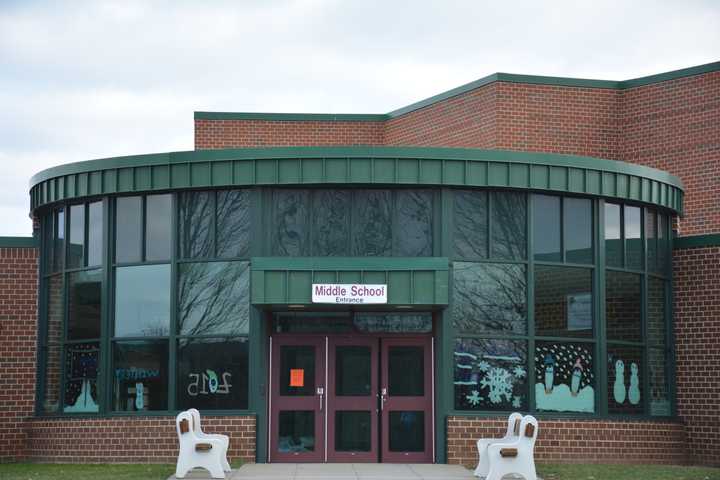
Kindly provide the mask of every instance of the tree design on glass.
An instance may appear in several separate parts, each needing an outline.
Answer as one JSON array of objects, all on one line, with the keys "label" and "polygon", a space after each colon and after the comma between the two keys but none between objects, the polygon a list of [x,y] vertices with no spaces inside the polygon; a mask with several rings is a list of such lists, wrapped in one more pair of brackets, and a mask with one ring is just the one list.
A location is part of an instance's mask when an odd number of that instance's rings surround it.
[{"label": "tree design on glass", "polygon": [[99,412],[99,407],[97,401],[97,389],[96,382],[97,376],[99,347],[97,343],[78,344],[67,347],[66,357],[65,402],[64,413],[78,413]]}]

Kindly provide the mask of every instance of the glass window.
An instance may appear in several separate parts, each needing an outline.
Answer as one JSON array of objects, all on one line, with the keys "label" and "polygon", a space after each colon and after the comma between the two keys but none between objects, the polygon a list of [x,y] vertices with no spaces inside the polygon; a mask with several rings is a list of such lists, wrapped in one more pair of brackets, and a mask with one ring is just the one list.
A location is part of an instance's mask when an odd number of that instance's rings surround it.
[{"label": "glass window", "polygon": [[604,230],[606,257],[606,263],[608,266],[619,267],[623,267],[623,255],[620,205],[609,203],[605,203],[605,221]]},{"label": "glass window", "polygon": [[424,351],[423,347],[413,346],[390,346],[387,353],[388,361],[388,394],[391,396],[424,396],[425,386],[424,363]]},{"label": "glass window", "polygon": [[453,241],[454,255],[459,258],[466,259],[487,258],[488,254],[488,195],[486,191],[456,190],[453,194],[453,208],[454,212],[453,221]]},{"label": "glass window", "polygon": [[643,269],[642,257],[641,220],[641,209],[638,207],[626,206],[624,208],[625,243],[626,253],[626,267],[632,269]]},{"label": "glass window", "polygon": [[102,282],[102,271],[98,269],[71,273],[68,274],[68,315],[67,338],[71,340],[100,338],[101,329],[101,318],[102,304],[101,300]]},{"label": "glass window", "polygon": [[251,190],[229,190],[217,192],[217,221],[216,234],[217,256],[221,258],[227,258],[248,257],[250,250],[250,228]]},{"label": "glass window", "polygon": [[103,245],[104,241],[103,228],[103,202],[100,201],[89,204],[88,213],[88,244],[87,248],[88,254],[88,266],[95,266],[103,264]]},{"label": "glass window", "polygon": [[669,268],[670,256],[669,238],[668,221],[668,216],[663,214],[659,214],[658,231],[658,249],[657,272],[665,274]]},{"label": "glass window", "polygon": [[116,234],[115,253],[116,262],[120,263],[141,262],[142,230],[142,206],[141,197],[135,196],[133,197],[119,197],[116,201],[116,219],[115,230]]},{"label": "glass window", "polygon": [[214,256],[213,235],[212,231],[214,213],[213,192],[184,192],[178,196],[178,213],[179,237],[178,241],[180,258],[206,258]]},{"label": "glass window", "polygon": [[278,189],[273,191],[273,215],[271,227],[271,247],[273,255],[282,256],[309,256],[309,230],[308,232],[310,209],[309,201],[310,197],[308,190],[285,189]]},{"label": "glass window", "polygon": [[432,204],[432,193],[428,190],[398,190],[396,194],[397,223],[396,234],[394,238],[394,255],[404,257],[431,256],[433,248],[432,215],[433,211]]},{"label": "glass window", "polygon": [[561,226],[560,217],[561,215],[560,196],[537,195],[532,195],[533,203],[533,227],[534,259],[541,261],[562,261],[561,244]]},{"label": "glass window", "polygon": [[115,336],[119,337],[138,336],[165,336],[169,335],[170,313],[170,265],[153,265],[116,268],[115,320]]},{"label": "glass window", "polygon": [[398,314],[390,313],[363,313],[357,312],[353,318],[353,325],[358,331],[366,333],[432,333],[432,314],[420,313],[402,313]]},{"label": "glass window", "polygon": [[60,409],[61,355],[62,351],[60,343],[63,338],[63,275],[59,274],[46,278],[47,319],[46,345],[43,346],[44,358],[44,377],[42,411],[46,413],[56,413]]},{"label": "glass window", "polygon": [[248,333],[249,313],[249,264],[245,262],[209,262],[207,263],[185,263],[179,265],[178,294],[178,327],[180,335],[204,335],[224,334],[233,335]]},{"label": "glass window", "polygon": [[657,215],[654,210],[646,209],[644,218],[645,222],[645,232],[647,263],[648,269],[652,271],[657,271],[658,254],[657,249],[658,245],[657,238]]},{"label": "glass window", "polygon": [[53,250],[54,255],[53,262],[53,272],[62,271],[64,268],[65,228],[65,214],[63,209],[56,210],[54,215]]},{"label": "glass window", "polygon": [[179,409],[196,408],[201,410],[210,409],[248,409],[248,342],[246,338],[234,339],[206,339],[198,340],[184,339],[179,341],[177,355],[178,374],[177,405]]},{"label": "glass window", "polygon": [[390,411],[388,415],[389,435],[389,452],[421,452],[425,450],[425,433],[424,411],[399,411]]},{"label": "glass window", "polygon": [[168,260],[171,255],[171,194],[164,194],[162,195],[150,195],[146,197],[146,239],[145,244],[147,261],[164,260]]},{"label": "glass window", "polygon": [[154,341],[152,342],[118,342],[114,344],[113,361],[113,376],[114,380],[113,395],[113,410],[118,411],[142,411],[167,410],[168,404],[168,341]]},{"label": "glass window", "polygon": [[52,344],[44,347],[45,363],[43,391],[43,399],[41,408],[43,413],[55,413],[59,412],[60,406],[61,360],[62,346],[57,344]]},{"label": "glass window", "polygon": [[390,256],[392,252],[392,226],[391,203],[391,192],[387,190],[359,190],[354,193],[353,207],[353,255],[358,256]]},{"label": "glass window", "polygon": [[668,376],[667,355],[665,349],[655,348],[648,348],[648,372],[650,384],[650,396],[649,401],[650,415],[657,416],[671,416],[671,411],[670,396],[668,382]]},{"label": "glass window", "polygon": [[649,277],[648,282],[647,315],[647,344],[664,348],[666,343],[666,308],[665,281],[655,277]]},{"label": "glass window", "polygon": [[334,394],[338,396],[366,396],[371,394],[372,388],[372,360],[371,349],[369,346],[357,345],[335,345],[335,390]]},{"label": "glass window", "polygon": [[65,374],[64,413],[93,413],[99,411],[97,380],[99,367],[99,343],[87,343],[83,344],[71,344],[66,346],[65,353]]},{"label": "glass window", "polygon": [[520,341],[493,339],[456,339],[454,354],[454,407],[458,410],[526,410],[528,390],[527,379],[527,341]]},{"label": "glass window", "polygon": [[370,452],[372,447],[372,423],[370,411],[348,411],[336,410],[335,415],[335,451],[342,452]]},{"label": "glass window", "polygon": [[612,414],[636,414],[643,413],[643,393],[642,348],[629,346],[608,346],[607,358],[608,362],[608,412]]},{"label": "glass window", "polygon": [[63,339],[64,333],[63,329],[64,305],[63,274],[58,274],[47,278],[47,285],[46,290],[47,300],[47,327],[46,338],[48,343],[60,343]]},{"label": "glass window", "polygon": [[590,343],[544,342],[537,342],[535,349],[535,372],[536,376],[535,393],[536,409],[540,411],[573,412],[593,413],[595,409],[595,387],[593,355],[594,344]]},{"label": "glass window", "polygon": [[85,242],[85,205],[71,205],[70,210],[69,241],[67,259],[67,268],[78,268],[84,266]]},{"label": "glass window", "polygon": [[592,234],[593,230],[592,226],[593,220],[591,200],[574,198],[564,198],[564,242],[566,254],[566,261],[570,263],[578,263],[589,264],[593,263]]},{"label": "glass window", "polygon": [[592,270],[583,268],[557,267],[536,265],[534,282],[535,294],[535,320],[536,334],[544,336],[567,336],[574,337],[581,336],[588,337],[593,335],[593,313]]},{"label": "glass window", "polygon": [[526,195],[522,193],[506,192],[493,192],[492,197],[492,207],[491,230],[492,234],[491,251],[491,258],[514,260],[522,260],[526,258]]},{"label": "glass window", "polygon": [[526,310],[527,288],[525,266],[514,264],[498,264],[455,262],[453,266],[454,292],[452,315],[455,328],[460,332],[473,334],[484,333],[513,333],[522,334],[526,332],[527,315]]},{"label": "glass window", "polygon": [[315,256],[350,256],[350,226],[351,192],[347,190],[316,190],[313,196],[314,229],[313,242],[313,251]]},{"label": "glass window", "polygon": [[641,320],[641,275],[607,270],[606,275],[606,314],[607,334],[608,340],[614,340],[642,342]]}]

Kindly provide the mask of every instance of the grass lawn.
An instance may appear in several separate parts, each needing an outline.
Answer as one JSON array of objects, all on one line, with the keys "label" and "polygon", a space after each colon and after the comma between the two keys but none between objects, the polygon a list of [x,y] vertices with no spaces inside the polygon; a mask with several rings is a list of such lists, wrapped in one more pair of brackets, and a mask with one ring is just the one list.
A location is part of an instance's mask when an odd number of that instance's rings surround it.
[{"label": "grass lawn", "polygon": [[[0,480],[49,480],[62,479],[85,480],[164,480],[174,472],[174,465],[106,465],[0,464]],[[538,474],[546,480],[716,480],[720,480],[720,469],[696,467],[628,465],[539,465]],[[239,465],[233,465],[234,469]]]}]

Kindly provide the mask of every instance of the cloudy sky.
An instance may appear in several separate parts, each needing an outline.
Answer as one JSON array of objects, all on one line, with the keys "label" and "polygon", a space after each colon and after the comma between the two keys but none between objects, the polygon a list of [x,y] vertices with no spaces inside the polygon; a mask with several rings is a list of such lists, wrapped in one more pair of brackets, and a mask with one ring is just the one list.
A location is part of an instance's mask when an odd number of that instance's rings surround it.
[{"label": "cloudy sky", "polygon": [[30,235],[28,181],[34,173],[54,165],[95,158],[193,148],[193,112],[197,110],[271,112],[384,113],[495,72],[622,80],[720,60],[720,2],[715,0],[655,1],[640,0],[594,1],[563,0],[491,1],[259,0],[212,1],[94,0],[40,1],[0,0],[0,235]]}]

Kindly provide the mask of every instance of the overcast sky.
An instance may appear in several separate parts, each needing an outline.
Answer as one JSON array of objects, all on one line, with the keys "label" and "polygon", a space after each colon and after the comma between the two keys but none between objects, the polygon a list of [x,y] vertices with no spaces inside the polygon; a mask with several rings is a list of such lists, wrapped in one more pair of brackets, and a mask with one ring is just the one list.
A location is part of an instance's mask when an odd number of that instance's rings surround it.
[{"label": "overcast sky", "polygon": [[102,157],[193,149],[193,112],[197,110],[267,112],[384,113],[496,72],[623,80],[720,60],[720,1],[579,1],[390,1],[359,0],[111,1],[0,1],[0,235],[30,235],[28,180],[36,172],[54,165]]}]

